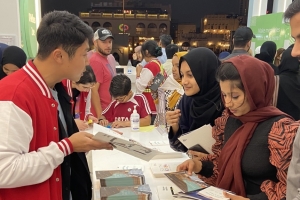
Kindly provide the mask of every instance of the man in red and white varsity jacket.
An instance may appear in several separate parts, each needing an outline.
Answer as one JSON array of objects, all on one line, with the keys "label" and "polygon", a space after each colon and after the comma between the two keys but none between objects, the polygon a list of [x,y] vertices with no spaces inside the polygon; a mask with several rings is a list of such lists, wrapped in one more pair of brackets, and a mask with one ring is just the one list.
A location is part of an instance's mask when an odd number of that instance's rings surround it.
[{"label": "man in red and white varsity jacket", "polygon": [[92,140],[93,135],[78,131],[71,113],[71,100],[60,81],[66,79],[77,81],[84,70],[87,61],[86,54],[88,47],[88,39],[92,38],[92,30],[77,17],[65,11],[56,11],[46,14],[43,18],[37,32],[37,37],[39,44],[38,54],[34,61],[30,61],[21,69],[0,81],[0,191],[0,200],[70,200],[91,200],[91,181],[86,159],[84,152],[94,149],[112,149],[111,145]]}]

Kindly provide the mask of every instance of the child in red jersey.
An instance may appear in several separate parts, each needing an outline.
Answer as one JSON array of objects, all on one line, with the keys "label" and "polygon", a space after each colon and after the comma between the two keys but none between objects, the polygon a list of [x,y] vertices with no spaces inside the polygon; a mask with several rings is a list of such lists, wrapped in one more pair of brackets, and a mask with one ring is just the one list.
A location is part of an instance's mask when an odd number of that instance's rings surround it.
[{"label": "child in red jersey", "polygon": [[132,113],[136,104],[136,109],[140,116],[140,126],[146,126],[150,125],[151,121],[151,116],[150,118],[151,110],[148,103],[146,97],[142,94],[135,94],[131,89],[131,81],[127,76],[123,74],[119,74],[113,78],[109,89],[110,93],[114,99],[109,105],[103,112],[102,115],[106,118],[100,121],[100,125],[107,126],[110,122],[112,128],[130,127],[130,116]]}]

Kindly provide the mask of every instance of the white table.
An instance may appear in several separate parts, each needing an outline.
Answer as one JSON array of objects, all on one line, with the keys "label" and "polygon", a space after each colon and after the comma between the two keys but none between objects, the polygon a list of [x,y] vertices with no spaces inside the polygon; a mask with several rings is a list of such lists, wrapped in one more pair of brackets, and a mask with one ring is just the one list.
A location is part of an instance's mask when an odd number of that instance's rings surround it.
[{"label": "white table", "polygon": [[[96,178],[95,171],[104,170],[117,170],[120,165],[142,165],[146,182],[150,186],[152,193],[152,200],[166,200],[175,199],[170,195],[171,198],[164,199],[160,199],[157,190],[157,186],[169,186],[176,187],[170,180],[164,177],[162,178],[155,178],[152,174],[149,165],[149,163],[153,161],[147,162],[124,153],[117,150],[110,151],[106,150],[97,150],[91,151],[87,154],[87,157],[91,173],[93,185],[93,200],[100,200],[100,182]],[[130,132],[130,128],[117,129],[125,134],[123,135],[141,143],[145,144],[146,146],[151,147],[150,141],[164,141],[168,140],[166,133],[163,137],[156,129],[146,132]],[[168,159],[163,159],[167,161],[177,161],[182,162],[188,158],[184,153],[182,158]],[[167,145],[161,148],[167,149],[171,148]],[[96,131],[91,129],[89,132],[95,134]],[[159,145],[158,149],[162,147]]]}]

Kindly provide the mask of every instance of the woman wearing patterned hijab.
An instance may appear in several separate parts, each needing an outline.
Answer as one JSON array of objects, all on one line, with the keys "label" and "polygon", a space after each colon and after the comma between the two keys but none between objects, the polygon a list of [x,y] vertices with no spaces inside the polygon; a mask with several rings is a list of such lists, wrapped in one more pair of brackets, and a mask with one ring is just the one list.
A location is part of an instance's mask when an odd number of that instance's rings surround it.
[{"label": "woman wearing patterned hijab", "polygon": [[161,85],[158,91],[159,99],[158,114],[155,119],[154,124],[156,126],[162,125],[166,127],[167,128],[166,120],[165,116],[167,111],[174,111],[178,105],[182,96],[184,93],[183,87],[182,86],[181,79],[179,71],[179,62],[180,58],[186,54],[188,53],[186,52],[178,52],[173,55],[172,62],[172,74],[168,76],[164,83]]},{"label": "woman wearing patterned hijab", "polygon": [[220,118],[216,119],[212,134],[216,141],[213,147],[214,155],[209,155],[201,160],[189,160],[178,166],[178,170],[186,170],[190,173],[193,171],[200,174],[200,176],[203,180],[220,188],[234,192],[239,197],[225,193],[224,195],[228,198],[241,200],[248,199],[276,200],[281,199],[285,199],[286,193],[286,181],[287,171],[292,155],[292,145],[300,122],[295,122],[291,117],[271,105],[275,83],[273,73],[273,69],[266,63],[249,56],[241,55],[225,61],[218,71],[216,77],[219,82],[223,101],[226,108]]}]

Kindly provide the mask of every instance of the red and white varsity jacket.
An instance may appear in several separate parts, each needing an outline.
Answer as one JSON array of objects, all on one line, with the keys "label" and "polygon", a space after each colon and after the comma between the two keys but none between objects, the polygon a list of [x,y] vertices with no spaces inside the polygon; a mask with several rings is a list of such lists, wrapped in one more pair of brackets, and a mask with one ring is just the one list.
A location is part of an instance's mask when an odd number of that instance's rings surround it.
[{"label": "red and white varsity jacket", "polygon": [[60,165],[63,161],[65,156],[72,153],[72,145],[68,138],[59,141],[58,114],[57,103],[53,98],[51,92],[31,60],[24,67],[8,77],[0,80],[0,128],[1,126],[0,136],[0,200],[15,200],[19,199],[26,200],[62,200],[62,194],[61,170]]}]

